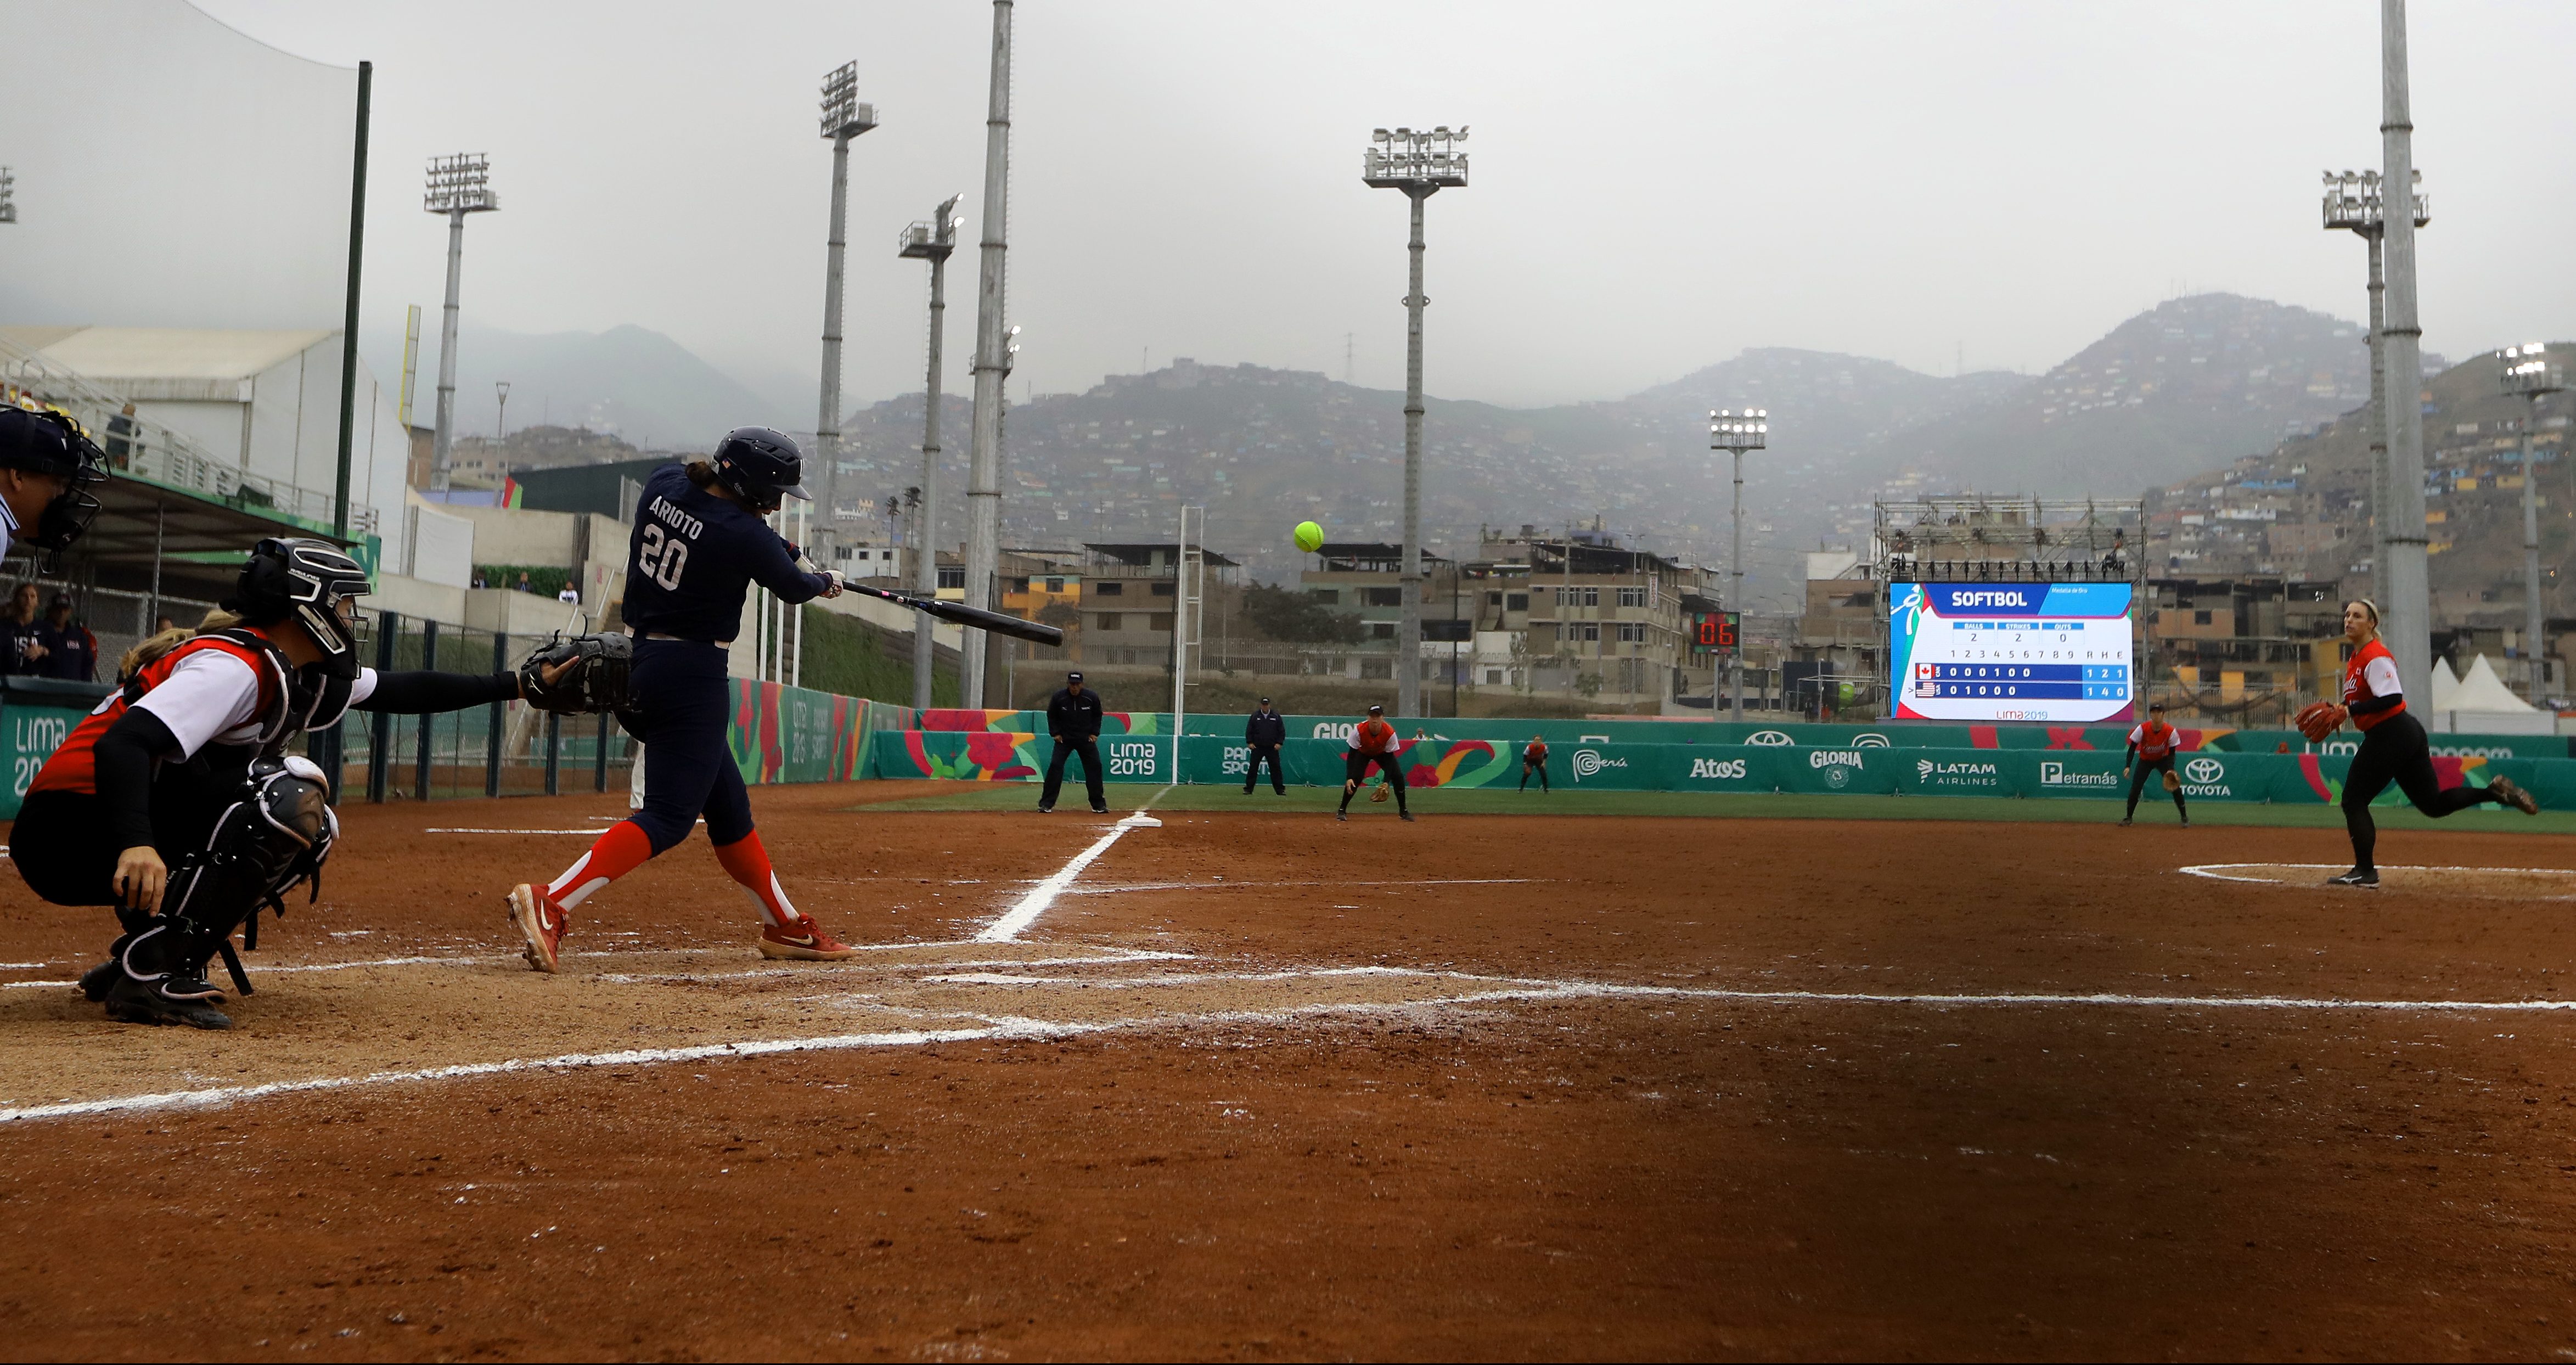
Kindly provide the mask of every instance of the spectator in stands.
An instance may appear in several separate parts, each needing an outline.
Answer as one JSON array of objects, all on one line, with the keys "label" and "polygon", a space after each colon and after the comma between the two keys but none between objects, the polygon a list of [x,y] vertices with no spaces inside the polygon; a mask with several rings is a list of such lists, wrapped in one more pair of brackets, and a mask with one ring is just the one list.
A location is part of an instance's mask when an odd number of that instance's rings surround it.
[{"label": "spectator in stands", "polygon": [[106,443],[106,453],[113,467],[121,469],[130,466],[132,450],[132,437],[136,430],[135,414],[136,408],[134,402],[125,403],[120,412],[110,418],[107,427],[109,437]]},{"label": "spectator in stands", "polygon": [[4,656],[6,673],[24,676],[37,675],[47,651],[41,640],[42,623],[38,610],[41,594],[36,584],[28,582],[19,584],[13,595],[7,615],[0,618],[0,656]]},{"label": "spectator in stands", "polygon": [[38,627],[38,639],[45,653],[38,670],[44,677],[94,682],[99,651],[96,637],[82,624],[72,618],[73,602],[68,594],[58,592],[51,599],[46,621]]},{"label": "spectator in stands", "polygon": [[522,570],[515,585],[515,590],[522,593],[535,594],[536,590],[531,581],[530,573],[526,570]]},{"label": "spectator in stands", "polygon": [[559,602],[570,605],[578,606],[582,598],[577,588],[568,581],[556,596]]}]

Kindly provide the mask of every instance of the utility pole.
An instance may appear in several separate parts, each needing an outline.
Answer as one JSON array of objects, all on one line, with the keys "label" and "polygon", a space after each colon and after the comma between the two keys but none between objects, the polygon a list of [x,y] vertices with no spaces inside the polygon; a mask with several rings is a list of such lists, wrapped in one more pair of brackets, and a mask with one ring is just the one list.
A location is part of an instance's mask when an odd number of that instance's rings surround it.
[{"label": "utility pole", "polygon": [[844,278],[849,141],[878,125],[873,105],[855,99],[856,65],[853,61],[831,71],[820,86],[820,135],[832,142],[832,172],[821,376],[816,451],[823,468],[821,550],[817,557],[827,568],[836,565],[839,524],[838,485],[839,409],[841,405]]},{"label": "utility pole", "polygon": [[433,445],[432,489],[443,493],[450,487],[450,464],[454,422],[454,400],[463,230],[467,214],[498,210],[497,196],[488,187],[488,157],[482,153],[433,157],[427,164],[424,211],[447,215],[450,229],[436,405],[436,428]]},{"label": "utility pole", "polygon": [[2547,644],[2542,600],[2534,441],[2542,398],[2568,388],[2563,370],[2549,359],[2544,342],[2506,349],[2499,355],[2505,366],[2501,378],[2504,392],[2526,397],[2527,411],[2521,435],[2522,494],[2526,603],[2526,628],[2521,654],[2529,663],[2527,700],[2539,705],[2546,693]]},{"label": "utility pole", "polygon": [[[1012,0],[994,0],[981,241],[968,496],[969,510],[965,563],[965,603],[988,610],[999,610],[997,587],[1001,483],[1001,415],[1009,364],[1005,296]],[[967,628],[961,634],[961,706],[988,706],[987,633]]]},{"label": "utility pole", "polygon": [[[940,417],[944,331],[944,270],[963,220],[954,212],[962,196],[953,196],[939,205],[932,220],[909,225],[899,239],[899,257],[930,261],[929,332],[921,480],[913,551],[915,588],[922,596],[935,599],[938,587],[936,558],[937,498],[940,458]],[[925,612],[913,612],[913,705],[918,711],[933,706],[934,620]]]},{"label": "utility pole", "polygon": [[[354,405],[365,211],[365,191],[370,132],[372,61],[362,61],[359,66],[353,144],[352,199],[347,273],[334,501],[334,535],[346,538],[350,516],[351,473],[354,445]],[[338,786],[337,767],[332,786]]]},{"label": "utility pole", "polygon": [[1741,416],[1724,409],[1710,413],[1711,449],[1731,451],[1733,459],[1733,525],[1728,594],[1721,608],[1737,613],[1736,643],[1730,658],[1732,674],[1732,720],[1743,721],[1743,573],[1741,565],[1742,537],[1742,460],[1746,451],[1767,449],[1767,409],[1747,409]]},{"label": "utility pole", "polygon": [[1364,157],[1364,185],[1403,190],[1410,204],[1407,374],[1400,621],[1396,664],[1399,716],[1420,717],[1422,593],[1420,516],[1423,400],[1424,222],[1424,202],[1439,189],[1465,187],[1468,182],[1468,157],[1454,148],[1469,135],[1465,124],[1453,131],[1444,125],[1428,130],[1376,129]]},{"label": "utility pole", "polygon": [[[2369,454],[2369,509],[2374,535],[2372,558],[2374,600],[2388,602],[2387,560],[2378,550],[2380,530],[2390,506],[2386,400],[2384,235],[2381,227],[2384,207],[2379,171],[2325,172],[2324,224],[2328,230],[2349,230],[2366,241],[2368,258],[2368,346],[2370,365],[2370,401],[2365,421]],[[2420,191],[2420,172],[2416,173],[2419,188],[2413,198],[2416,228],[2429,226],[2429,204]]]},{"label": "utility pole", "polygon": [[2382,0],[2383,188],[2387,302],[2384,350],[2387,373],[2384,408],[2389,449],[2389,500],[2381,522],[2380,554],[2386,561],[2385,638],[2395,658],[2404,694],[2429,699],[2430,629],[2427,532],[2424,512],[2421,333],[2418,310],[2410,107],[2404,0]]}]

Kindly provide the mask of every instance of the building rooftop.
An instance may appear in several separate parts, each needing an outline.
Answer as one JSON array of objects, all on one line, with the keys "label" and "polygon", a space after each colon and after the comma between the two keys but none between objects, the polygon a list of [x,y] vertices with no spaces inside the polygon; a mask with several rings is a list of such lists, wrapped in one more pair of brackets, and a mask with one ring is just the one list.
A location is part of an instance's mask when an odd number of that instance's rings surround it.
[{"label": "building rooftop", "polygon": [[[1316,552],[1325,561],[1321,568],[1327,572],[1400,572],[1403,549],[1402,545],[1382,542],[1328,542],[1322,544]],[[1420,553],[1424,564],[1448,564],[1450,560],[1426,549]]]},{"label": "building rooftop", "polygon": [[88,377],[104,381],[151,379],[238,380],[250,378],[338,334],[329,330],[249,330],[76,326],[0,326],[0,339]]},{"label": "building rooftop", "polygon": [[[1097,555],[1136,567],[1154,567],[1157,563],[1157,554],[1165,565],[1176,549],[1174,542],[1159,542],[1139,543],[1105,543],[1085,542],[1085,548]],[[1239,562],[1213,550],[1203,550],[1206,563],[1221,567],[1236,567]]]}]

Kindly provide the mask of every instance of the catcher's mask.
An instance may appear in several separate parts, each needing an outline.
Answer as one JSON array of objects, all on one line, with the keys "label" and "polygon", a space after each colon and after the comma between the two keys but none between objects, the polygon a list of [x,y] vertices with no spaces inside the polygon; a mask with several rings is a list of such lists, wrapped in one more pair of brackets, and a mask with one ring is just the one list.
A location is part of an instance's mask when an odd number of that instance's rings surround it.
[{"label": "catcher's mask", "polygon": [[66,487],[49,502],[32,527],[22,527],[20,539],[45,552],[58,556],[84,533],[101,506],[89,489],[109,479],[105,455],[78,423],[65,414],[49,408],[37,409],[0,404],[0,466],[64,478]]},{"label": "catcher's mask", "polygon": [[290,619],[302,626],[324,655],[321,667],[330,676],[354,680],[360,672],[360,650],[366,638],[365,619],[356,613],[355,600],[371,588],[364,570],[342,550],[328,542],[305,538],[272,538],[259,541],[245,561],[234,592],[221,605],[241,615],[247,625],[264,626]]}]

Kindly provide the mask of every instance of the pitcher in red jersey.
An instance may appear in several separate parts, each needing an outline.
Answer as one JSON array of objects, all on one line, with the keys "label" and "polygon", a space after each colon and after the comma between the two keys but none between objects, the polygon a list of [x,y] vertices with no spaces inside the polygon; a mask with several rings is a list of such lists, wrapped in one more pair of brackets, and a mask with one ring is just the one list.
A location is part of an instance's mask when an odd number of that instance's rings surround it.
[{"label": "pitcher in red jersey", "polygon": [[2393,780],[2420,811],[2436,819],[2489,800],[2534,815],[2538,806],[2529,793],[2504,776],[2492,777],[2483,789],[2466,785],[2443,791],[2431,760],[2429,740],[2420,722],[2408,713],[2395,660],[2379,636],[2379,611],[2368,599],[2355,599],[2344,607],[2344,637],[2353,649],[2343,672],[2338,719],[2349,719],[2362,733],[2361,745],[2350,764],[2341,800],[2355,859],[2353,869],[2330,880],[2341,885],[2376,886],[2379,880],[2374,861],[2375,829],[2368,805]]}]

